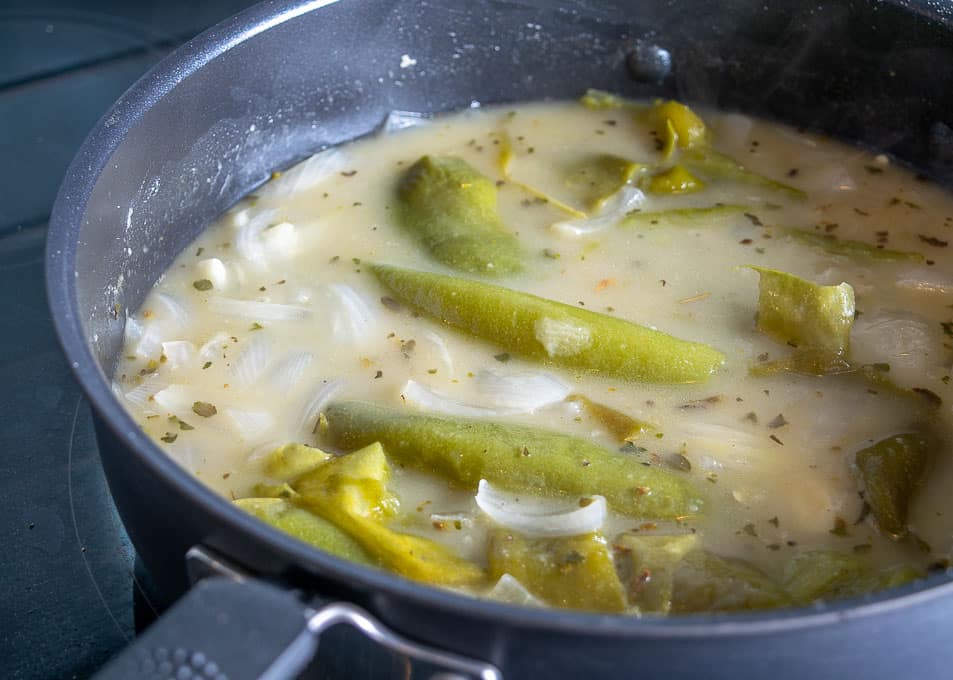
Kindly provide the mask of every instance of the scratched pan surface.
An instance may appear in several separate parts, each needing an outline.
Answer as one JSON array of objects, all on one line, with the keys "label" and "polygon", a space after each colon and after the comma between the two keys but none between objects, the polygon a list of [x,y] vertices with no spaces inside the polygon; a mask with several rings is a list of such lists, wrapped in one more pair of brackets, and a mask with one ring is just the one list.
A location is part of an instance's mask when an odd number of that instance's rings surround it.
[{"label": "scratched pan surface", "polygon": [[[254,572],[319,594],[360,603],[397,630],[428,643],[496,663],[508,677],[608,677],[637,672],[644,677],[688,678],[829,677],[947,677],[953,652],[945,632],[953,622],[953,583],[946,573],[892,593],[807,610],[649,620],[523,609],[468,599],[341,562],[257,524],[183,472],[143,435],[110,395],[109,380],[122,338],[123,309],[136,309],[159,274],[208,222],[278,169],[317,149],[371,132],[389,110],[441,111],[536,98],[570,98],[593,86],[636,97],[663,95],[777,119],[884,150],[948,185],[953,174],[953,16],[934,3],[898,3],[608,2],[398,2],[356,0],[337,3],[267,2],[219,26],[178,50],[124,95],[94,130],[72,165],[59,195],[49,231],[47,274],[50,301],[62,344],[93,407],[103,466],[117,507],[137,551],[164,592],[173,597],[188,587],[182,555],[193,545],[208,545]],[[652,66],[629,63],[632,52],[651,55]]]}]

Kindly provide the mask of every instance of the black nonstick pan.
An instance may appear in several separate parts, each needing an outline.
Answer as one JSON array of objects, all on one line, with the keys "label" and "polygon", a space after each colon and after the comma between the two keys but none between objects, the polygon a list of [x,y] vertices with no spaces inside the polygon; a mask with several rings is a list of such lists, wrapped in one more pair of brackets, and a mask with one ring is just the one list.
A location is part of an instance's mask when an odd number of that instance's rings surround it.
[{"label": "black nonstick pan", "polygon": [[[664,96],[774,119],[881,150],[945,185],[953,185],[953,9],[939,2],[772,2],[675,0],[554,2],[501,0],[421,2],[390,0],[270,0],[214,28],[179,49],[130,89],[96,126],[69,169],[54,208],[49,231],[47,277],[50,303],[61,343],[93,408],[101,456],[115,502],[138,553],[168,600],[186,596],[102,675],[109,678],[186,677],[184,666],[198,677],[293,677],[313,654],[322,630],[346,622],[414,661],[454,677],[561,678],[945,678],[953,676],[953,586],[947,573],[886,593],[811,608],[748,614],[642,619],[522,608],[468,598],[341,561],[268,528],[210,491],[168,457],[140,431],[112,394],[110,380],[122,342],[125,311],[137,308],[158,276],[208,223],[271,174],[321,148],[369,133],[392,110],[431,112],[539,98],[575,98],[591,86],[633,97]],[[416,61],[414,68],[400,68],[404,54]]]}]

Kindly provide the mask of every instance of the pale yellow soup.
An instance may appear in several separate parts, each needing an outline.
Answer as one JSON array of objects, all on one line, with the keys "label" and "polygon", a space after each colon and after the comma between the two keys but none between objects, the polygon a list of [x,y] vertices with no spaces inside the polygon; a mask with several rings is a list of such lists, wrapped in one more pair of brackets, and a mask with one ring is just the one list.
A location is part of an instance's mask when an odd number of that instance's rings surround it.
[{"label": "pale yellow soup", "polygon": [[[776,579],[799,550],[828,548],[862,556],[877,568],[907,563],[923,569],[947,557],[953,547],[953,517],[947,511],[953,471],[948,449],[953,399],[950,384],[953,257],[946,243],[953,234],[953,204],[948,194],[881,156],[736,114],[706,113],[712,144],[756,172],[807,192],[805,201],[754,183],[712,181],[701,191],[674,196],[643,193],[639,211],[725,204],[746,205],[742,212],[689,224],[582,224],[592,231],[567,229],[575,206],[560,171],[569,159],[596,152],[614,154],[651,167],[662,162],[657,137],[628,109],[591,110],[577,103],[545,103],[438,116],[410,129],[387,131],[332,149],[277,177],[222,216],[182,252],[129,322],[124,355],[115,376],[115,391],[144,430],[173,458],[226,498],[248,497],[263,478],[261,460],[288,441],[320,445],[315,430],[321,408],[330,400],[361,399],[418,412],[422,407],[401,397],[409,379],[432,391],[438,400],[487,407],[485,376],[543,376],[576,393],[656,427],[625,447],[578,402],[557,399],[528,413],[487,418],[531,424],[591,440],[622,456],[636,456],[693,480],[705,505],[699,515],[673,523],[609,514],[600,532],[611,542],[621,532],[696,532],[705,550],[743,559]],[[526,250],[526,272],[493,283],[627,320],[720,349],[726,362],[704,382],[676,386],[637,383],[528,361],[397,304],[367,266],[374,262],[448,273],[393,217],[396,185],[403,171],[424,154],[461,157],[498,184],[499,214]],[[856,364],[889,364],[890,390],[857,375],[751,375],[751,367],[787,356],[792,350],[756,329],[760,275],[745,265],[775,268],[821,284],[851,284],[858,308],[848,357]],[[887,538],[864,512],[854,454],[891,435],[922,428],[939,442],[930,468],[912,499],[907,521],[919,544]],[[480,566],[486,565],[486,532],[496,525],[476,506],[473,489],[458,489],[439,478],[396,465],[389,486],[401,503],[390,528],[435,540]],[[923,262],[835,256],[784,235],[792,227],[921,254]],[[195,402],[215,405],[214,417],[194,412]],[[500,156],[508,139],[513,156],[504,172]]]}]

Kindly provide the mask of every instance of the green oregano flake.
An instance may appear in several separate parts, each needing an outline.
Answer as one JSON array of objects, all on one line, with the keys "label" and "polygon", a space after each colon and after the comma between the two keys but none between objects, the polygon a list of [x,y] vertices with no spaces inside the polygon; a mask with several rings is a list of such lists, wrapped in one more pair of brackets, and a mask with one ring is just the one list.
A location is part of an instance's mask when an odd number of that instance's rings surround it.
[{"label": "green oregano flake", "polygon": [[200,279],[193,282],[193,287],[200,291],[207,291],[213,288],[212,282],[208,279]]},{"label": "green oregano flake", "polygon": [[217,408],[212,404],[207,402],[197,401],[193,403],[192,408],[193,412],[200,416],[205,418],[213,416],[217,414]]}]

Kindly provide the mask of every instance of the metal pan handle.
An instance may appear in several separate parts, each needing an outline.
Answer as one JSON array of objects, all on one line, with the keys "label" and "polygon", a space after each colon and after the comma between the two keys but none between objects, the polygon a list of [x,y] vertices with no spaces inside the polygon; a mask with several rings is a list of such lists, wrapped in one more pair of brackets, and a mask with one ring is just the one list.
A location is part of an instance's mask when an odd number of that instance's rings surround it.
[{"label": "metal pan handle", "polygon": [[420,663],[439,670],[429,675],[432,680],[503,680],[500,671],[490,664],[420,645],[391,631],[364,610],[349,603],[334,602],[314,610],[289,591],[258,580],[217,575],[199,580],[188,593],[96,675],[93,680],[289,680],[298,677],[316,655],[320,634],[332,626],[344,624],[354,627],[375,643],[403,656],[412,664]]}]

